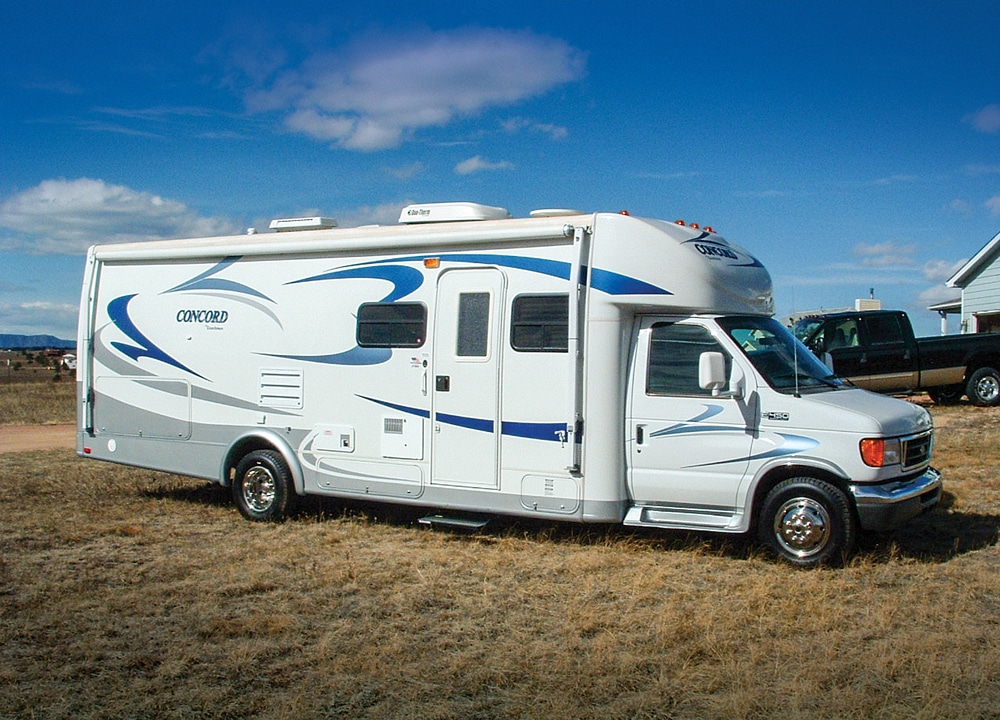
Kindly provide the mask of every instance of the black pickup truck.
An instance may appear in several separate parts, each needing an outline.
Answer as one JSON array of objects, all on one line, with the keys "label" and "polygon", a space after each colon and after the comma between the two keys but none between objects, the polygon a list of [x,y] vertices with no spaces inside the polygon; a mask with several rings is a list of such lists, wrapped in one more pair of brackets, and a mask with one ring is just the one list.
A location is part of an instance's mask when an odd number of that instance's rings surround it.
[{"label": "black pickup truck", "polygon": [[972,334],[915,338],[908,315],[901,311],[857,311],[808,316],[794,325],[794,334],[838,375],[863,388],[884,393],[902,393],[926,391],[934,401],[943,404],[959,400],[964,393],[974,405],[992,406],[1000,404],[1000,333]]}]

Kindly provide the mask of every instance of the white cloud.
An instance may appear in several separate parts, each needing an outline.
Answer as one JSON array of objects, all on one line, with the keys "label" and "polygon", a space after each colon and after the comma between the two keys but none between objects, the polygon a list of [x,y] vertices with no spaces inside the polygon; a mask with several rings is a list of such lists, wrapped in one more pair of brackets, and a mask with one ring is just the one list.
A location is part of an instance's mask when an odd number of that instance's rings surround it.
[{"label": "white cloud", "polygon": [[[399,146],[410,132],[424,128],[445,125],[458,118],[473,116],[490,107],[510,105],[543,94],[560,85],[578,80],[585,74],[585,55],[563,41],[527,32],[481,29],[469,29],[398,37],[368,37],[341,51],[316,54],[297,67],[280,73],[268,87],[259,87],[247,94],[248,109],[258,112],[277,111],[285,114],[286,127],[318,140],[352,150],[372,151]],[[549,126],[549,133],[559,133],[555,126]]]},{"label": "white cloud", "polygon": [[858,259],[861,266],[869,268],[885,268],[914,265],[914,256],[917,247],[913,245],[900,245],[892,241],[885,242],[872,244],[863,243],[856,245],[853,249],[853,253]]},{"label": "white cloud", "polygon": [[942,283],[929,288],[920,293],[917,298],[917,302],[920,306],[926,308],[927,306],[959,299],[960,293],[954,288],[948,287]]},{"label": "white cloud", "polygon": [[[944,283],[967,262],[967,258],[958,261],[938,260],[934,260],[926,262],[923,267],[923,275],[928,281]],[[952,294],[956,291],[951,290]]]},{"label": "white cloud", "polygon": [[993,197],[986,201],[985,206],[995,215],[1000,215],[1000,195],[998,195]]},{"label": "white cloud", "polygon": [[73,180],[57,179],[47,180],[34,187],[12,196],[0,203],[0,250],[27,252],[37,254],[81,254],[90,244],[136,241],[170,237],[201,237],[237,232],[242,229],[230,219],[202,217],[181,202],[93,179],[81,178]]},{"label": "white cloud", "polygon": [[547,123],[540,123],[525,118],[515,117],[502,122],[501,126],[505,132],[512,134],[525,130],[532,132],[548,135],[552,140],[562,140],[568,136],[568,130],[563,126]]},{"label": "white cloud", "polygon": [[3,332],[13,334],[53,334],[63,339],[74,339],[76,330],[78,311],[78,306],[74,304],[40,301],[19,303],[0,303],[0,317],[3,317]]},{"label": "white cloud", "polygon": [[973,126],[978,131],[991,134],[1000,131],[1000,105],[994,104],[990,104],[982,109],[965,117],[964,120]]},{"label": "white cloud", "polygon": [[479,172],[508,169],[513,169],[514,165],[507,161],[491,162],[478,155],[458,163],[454,169],[455,173],[461,175],[467,175]]}]

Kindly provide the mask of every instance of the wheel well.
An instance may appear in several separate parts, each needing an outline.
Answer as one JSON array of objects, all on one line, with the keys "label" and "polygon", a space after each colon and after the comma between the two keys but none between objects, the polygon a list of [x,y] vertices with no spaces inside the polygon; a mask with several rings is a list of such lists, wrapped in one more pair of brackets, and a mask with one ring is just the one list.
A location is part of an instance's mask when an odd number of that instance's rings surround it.
[{"label": "wheel well", "polygon": [[231,447],[226,457],[223,472],[223,485],[229,486],[233,480],[234,474],[237,466],[246,455],[257,450],[270,450],[284,456],[281,448],[263,436],[252,435],[240,439]]},{"label": "wheel well", "polygon": [[749,528],[751,532],[756,532],[759,518],[758,511],[770,491],[777,485],[785,480],[796,477],[810,477],[824,481],[836,487],[844,493],[848,500],[852,512],[857,520],[857,510],[854,504],[853,495],[849,492],[846,481],[841,477],[831,472],[816,467],[789,465],[774,468],[766,473],[755,488],[751,508],[751,520]]},{"label": "wheel well", "polygon": [[1000,371],[1000,356],[979,354],[980,355],[974,355],[968,358],[966,364],[966,368],[965,381],[967,382],[978,369],[985,367],[991,367]]}]

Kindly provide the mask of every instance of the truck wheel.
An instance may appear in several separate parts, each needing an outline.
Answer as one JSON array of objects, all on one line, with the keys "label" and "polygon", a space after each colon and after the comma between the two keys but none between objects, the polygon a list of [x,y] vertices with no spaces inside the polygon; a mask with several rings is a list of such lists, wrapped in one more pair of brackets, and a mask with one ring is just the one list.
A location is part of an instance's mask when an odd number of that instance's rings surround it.
[{"label": "truck wheel", "polygon": [[257,450],[246,455],[237,466],[231,489],[234,502],[240,512],[246,519],[254,521],[276,521],[282,519],[291,511],[295,494],[290,472],[284,460],[279,453],[269,450]]},{"label": "truck wheel", "polygon": [[848,499],[840,489],[829,483],[812,477],[795,477],[780,482],[767,495],[758,518],[758,533],[762,542],[768,546],[782,559],[796,566],[810,567],[839,562],[850,552],[855,542],[856,526]]},{"label": "truck wheel", "polygon": [[927,391],[930,398],[935,404],[946,405],[956,404],[961,398],[964,393],[964,389],[962,385],[951,385],[932,388]]},{"label": "truck wheel", "polygon": [[983,367],[976,370],[970,377],[966,387],[966,393],[971,403],[978,406],[993,406],[1000,403],[1000,373],[992,367]]}]

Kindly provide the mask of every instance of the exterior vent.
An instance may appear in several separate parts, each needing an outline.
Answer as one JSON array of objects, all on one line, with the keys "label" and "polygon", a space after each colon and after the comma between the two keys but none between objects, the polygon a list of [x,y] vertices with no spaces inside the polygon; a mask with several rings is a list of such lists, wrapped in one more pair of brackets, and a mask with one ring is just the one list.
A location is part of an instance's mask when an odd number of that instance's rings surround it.
[{"label": "exterior vent", "polygon": [[336,228],[338,224],[336,219],[323,217],[302,217],[298,218],[273,219],[269,225],[270,229],[280,232]]},{"label": "exterior vent", "polygon": [[586,214],[577,210],[562,208],[547,208],[545,209],[537,209],[530,212],[530,217],[535,218],[544,218],[581,215]]},{"label": "exterior vent", "polygon": [[403,209],[398,223],[407,224],[493,220],[508,219],[512,216],[507,209],[497,207],[493,207],[467,202],[453,202],[449,203],[433,203],[409,205]]}]

